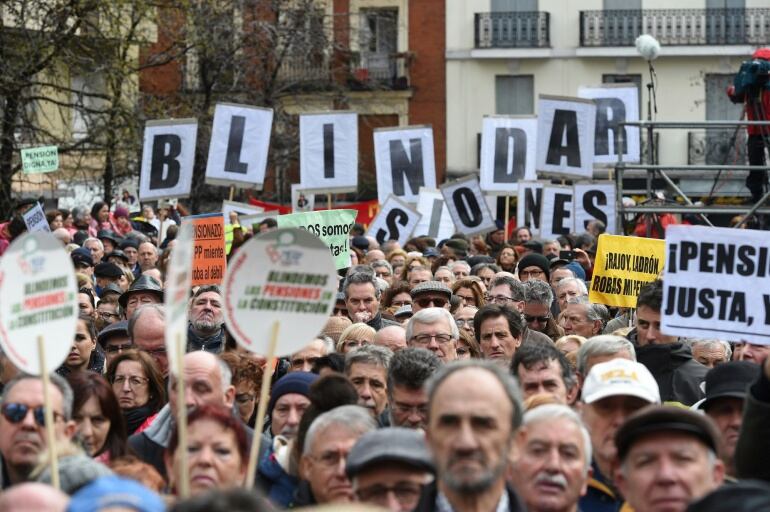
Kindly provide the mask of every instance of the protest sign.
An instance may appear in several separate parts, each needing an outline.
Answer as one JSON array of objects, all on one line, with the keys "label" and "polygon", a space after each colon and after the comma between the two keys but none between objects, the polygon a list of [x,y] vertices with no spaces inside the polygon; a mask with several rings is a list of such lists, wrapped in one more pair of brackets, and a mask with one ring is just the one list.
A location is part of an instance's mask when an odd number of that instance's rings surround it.
[{"label": "protest sign", "polygon": [[59,166],[58,146],[42,146],[44,147],[26,148],[21,150],[22,169],[24,174],[32,174],[52,172],[58,170]]},{"label": "protest sign", "polygon": [[297,213],[313,211],[315,207],[315,194],[304,189],[303,184],[292,184],[291,189],[292,213]]},{"label": "protest sign", "polygon": [[596,87],[578,87],[578,97],[593,100],[596,105],[595,140],[594,145],[594,163],[615,164],[618,160],[618,151],[621,135],[624,142],[623,161],[632,163],[640,161],[640,147],[639,128],[630,126],[621,128],[620,123],[639,121],[639,94],[637,86],[631,83],[623,84],[606,84]]},{"label": "protest sign", "polygon": [[598,220],[605,224],[605,231],[610,234],[615,233],[617,228],[616,186],[613,182],[603,181],[574,184],[574,231],[579,232],[586,231],[588,223],[593,220]]},{"label": "protest sign", "polygon": [[236,212],[240,218],[243,216],[258,214],[264,212],[264,208],[250,204],[231,201],[227,200],[223,200],[222,211],[224,218],[226,224],[230,224],[230,216],[231,212]]},{"label": "protest sign", "polygon": [[300,115],[300,181],[303,191],[316,193],[339,193],[356,191],[358,184],[358,116],[356,112],[340,112],[308,113]]},{"label": "protest sign", "polygon": [[236,104],[218,103],[215,108],[205,179],[206,183],[218,185],[231,185],[242,187],[261,189],[264,182],[273,117],[272,109]]},{"label": "protest sign", "polygon": [[419,221],[413,232],[414,236],[428,236],[437,240],[442,240],[451,237],[455,231],[455,226],[445,202],[443,196],[439,190],[433,189],[429,189],[422,187],[419,191],[419,196],[417,206],[417,211],[421,216]]},{"label": "protest sign", "polygon": [[770,292],[766,284],[770,275],[770,241],[764,231],[677,225],[671,225],[666,230],[665,248],[667,257],[665,268],[661,326],[662,332],[667,335],[706,338],[711,337],[738,342],[744,341],[760,345],[770,345]]},{"label": "protest sign", "polygon": [[383,204],[391,194],[409,203],[417,203],[419,187],[436,188],[436,182],[433,135],[431,126],[412,126],[408,127],[374,129],[374,146],[378,195],[379,203]]},{"label": "protest sign", "polygon": [[224,276],[226,265],[225,232],[223,215],[219,213],[190,216],[185,218],[191,221],[193,228],[194,247],[193,252],[192,287],[206,284],[220,284]]},{"label": "protest sign", "polygon": [[573,230],[574,223],[573,206],[573,188],[561,186],[544,186],[541,205],[540,233],[540,237],[545,240],[549,240],[570,234]]},{"label": "protest sign", "polygon": [[480,234],[496,229],[495,221],[489,210],[476,178],[470,177],[442,185],[441,191],[457,230],[462,233],[469,236]]},{"label": "protest sign", "polygon": [[300,213],[277,216],[278,228],[300,228],[312,233],[323,241],[334,260],[337,270],[350,267],[349,242],[349,232],[355,220],[356,210],[320,210],[312,212]]},{"label": "protest sign", "polygon": [[599,236],[593,271],[593,278],[590,284],[589,297],[590,302],[620,307],[636,307],[637,297],[642,286],[655,280],[663,269],[665,257],[665,244],[663,240],[603,234]]},{"label": "protest sign", "polygon": [[536,180],[535,166],[537,131],[537,119],[533,116],[519,117],[485,116],[483,120],[480,167],[480,188],[489,194],[502,195],[515,195],[518,189],[518,181]]},{"label": "protest sign", "polygon": [[177,339],[186,346],[188,327],[188,302],[190,290],[192,286],[192,275],[194,243],[193,236],[193,226],[190,220],[185,219],[180,226],[175,239],[176,240],[167,269],[166,282],[164,301],[166,310],[165,329],[165,342],[170,371],[174,374],[178,375],[177,355],[179,350],[176,345]]},{"label": "protest sign", "polygon": [[593,164],[596,106],[591,100],[540,95],[538,103],[538,138],[536,166],[537,171],[550,175],[569,178],[591,178],[593,174]]},{"label": "protest sign", "polygon": [[540,235],[540,221],[541,217],[544,182],[520,182],[517,197],[517,222],[518,226],[525,226],[529,228],[532,235],[536,237]]},{"label": "protest sign", "polygon": [[4,353],[20,371],[39,376],[42,370],[37,339],[42,338],[45,355],[44,372],[54,372],[65,361],[71,350],[79,310],[77,300],[77,283],[72,262],[61,243],[50,234],[37,232],[23,235],[11,244],[0,261],[0,343]]},{"label": "protest sign", "polygon": [[141,171],[139,196],[142,201],[179,197],[187,197],[190,193],[195,155],[197,131],[197,121],[193,119],[181,119],[177,120],[164,120],[148,121],[145,127]]},{"label": "protest sign", "polygon": [[404,245],[411,236],[421,217],[419,213],[407,204],[391,195],[385,203],[369,227],[367,234],[376,238],[379,244],[383,244],[388,240],[397,240],[400,245]]},{"label": "protest sign", "polygon": [[28,231],[31,232],[50,232],[51,230],[44,212],[39,202],[34,205],[23,214],[23,219]]}]

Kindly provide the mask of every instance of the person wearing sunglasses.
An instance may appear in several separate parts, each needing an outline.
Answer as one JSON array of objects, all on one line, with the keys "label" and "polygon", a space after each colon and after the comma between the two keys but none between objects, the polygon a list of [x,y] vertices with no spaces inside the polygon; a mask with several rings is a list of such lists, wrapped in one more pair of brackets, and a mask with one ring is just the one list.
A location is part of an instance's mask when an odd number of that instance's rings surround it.
[{"label": "person wearing sunglasses", "polygon": [[[3,491],[13,485],[29,480],[33,469],[38,465],[40,457],[46,450],[47,444],[45,425],[43,386],[41,377],[20,374],[6,384],[0,404],[0,453],[5,471],[2,480]],[[72,418],[72,409],[73,393],[65,379],[55,373],[50,375],[50,400],[54,425],[54,435],[57,443],[66,441],[72,438],[77,427]]]},{"label": "person wearing sunglasses", "polygon": [[529,329],[540,332],[544,334],[554,341],[560,338],[565,334],[564,329],[559,326],[553,318],[551,312],[551,306],[553,302],[553,293],[549,284],[543,281],[537,280],[530,280],[523,283],[525,292],[524,313],[525,320]]},{"label": "person wearing sunglasses", "polygon": [[434,307],[449,309],[452,292],[445,284],[437,281],[426,281],[413,287],[410,293],[412,298],[412,310],[415,314],[423,309]]}]

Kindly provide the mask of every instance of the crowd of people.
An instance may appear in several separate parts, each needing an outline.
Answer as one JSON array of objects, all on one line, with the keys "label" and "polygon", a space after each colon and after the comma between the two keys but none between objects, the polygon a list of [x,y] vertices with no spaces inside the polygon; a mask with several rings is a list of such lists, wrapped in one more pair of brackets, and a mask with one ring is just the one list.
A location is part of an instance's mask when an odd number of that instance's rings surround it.
[{"label": "crowd of people", "polygon": [[[47,448],[42,379],[18,372],[6,355],[0,355],[0,459],[0,511],[37,510],[234,511],[369,505],[395,511],[661,511],[770,510],[770,472],[764,464],[770,449],[770,347],[746,341],[737,344],[715,339],[680,339],[661,333],[662,280],[643,286],[634,309],[611,308],[587,300],[597,241],[604,227],[595,220],[586,232],[551,240],[536,240],[525,226],[508,237],[502,225],[484,237],[414,238],[402,246],[393,240],[380,244],[355,224],[350,237],[351,266],[339,272],[339,293],[324,329],[303,349],[277,359],[266,382],[267,360],[238,346],[224,324],[222,290],[215,284],[190,289],[187,352],[183,359],[184,404],[178,403],[178,382],[170,370],[165,345],[164,277],[183,207],[165,205],[158,217],[151,206],[132,216],[122,205],[112,211],[101,201],[90,209],[46,212],[51,229],[68,250],[78,277],[78,322],[70,353],[50,379],[60,490],[54,488]],[[248,228],[235,217],[230,257],[253,233],[276,228],[274,218]],[[30,203],[21,204],[12,220],[0,226],[0,253],[24,230],[17,217]],[[270,386],[265,421],[257,424],[257,408],[264,381]],[[180,497],[183,459],[186,451],[190,498]],[[186,447],[176,426],[180,406],[187,409]],[[249,450],[259,438],[256,474],[248,475]]]}]

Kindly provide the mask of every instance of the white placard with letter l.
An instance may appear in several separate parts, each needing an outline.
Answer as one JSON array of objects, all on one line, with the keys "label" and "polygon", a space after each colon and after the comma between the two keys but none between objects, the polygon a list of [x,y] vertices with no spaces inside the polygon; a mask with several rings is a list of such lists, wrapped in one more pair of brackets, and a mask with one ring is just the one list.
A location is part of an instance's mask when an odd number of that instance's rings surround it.
[{"label": "white placard with letter l", "polygon": [[573,188],[564,186],[546,186],[543,190],[541,212],[540,233],[540,237],[545,240],[555,239],[560,236],[568,235],[573,231],[574,227]]},{"label": "white placard with letter l", "polygon": [[526,180],[530,181],[536,179],[535,165],[537,132],[537,119],[533,116],[519,117],[485,116],[483,120],[480,169],[480,188],[488,194],[501,195],[515,195],[518,189],[518,182]]},{"label": "white placard with letter l", "polygon": [[391,195],[380,210],[368,229],[367,234],[376,238],[378,243],[382,244],[388,240],[396,240],[403,246],[411,236],[421,217],[420,213],[404,202]]},{"label": "white placard with letter l", "polygon": [[475,177],[468,177],[442,186],[441,191],[457,230],[462,233],[469,236],[488,232],[496,229],[494,218],[488,208],[483,194]]},{"label": "white placard with letter l", "polygon": [[179,197],[189,197],[191,188],[197,133],[197,121],[193,119],[181,119],[177,120],[160,120],[148,121],[145,126],[139,196],[142,201]]},{"label": "white placard with letter l", "polygon": [[299,125],[300,131],[300,181],[303,191],[310,193],[343,193],[356,191],[358,184],[358,116],[356,112],[341,112],[309,113],[300,115]]},{"label": "white placard with letter l", "polygon": [[411,126],[405,127],[375,129],[374,134],[374,148],[377,179],[378,201],[382,205],[391,194],[408,203],[417,203],[420,187],[436,189],[436,177],[433,134],[431,126]]},{"label": "white placard with letter l", "polygon": [[538,139],[536,168],[539,173],[567,178],[593,178],[593,164],[596,106],[593,101],[579,98],[569,98],[541,95],[538,102]]}]

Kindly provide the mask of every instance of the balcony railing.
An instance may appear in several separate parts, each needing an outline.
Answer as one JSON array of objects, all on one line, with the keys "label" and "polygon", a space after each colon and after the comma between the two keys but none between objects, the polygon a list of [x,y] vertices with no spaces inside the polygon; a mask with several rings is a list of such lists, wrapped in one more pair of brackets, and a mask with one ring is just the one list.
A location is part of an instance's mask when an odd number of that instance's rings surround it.
[{"label": "balcony railing", "polygon": [[549,12],[530,11],[532,12],[488,12],[475,14],[475,48],[546,48],[550,46],[549,29]]},{"label": "balcony railing", "polygon": [[410,88],[409,67],[412,55],[408,53],[399,53],[391,54],[371,52],[352,53],[351,58],[349,84],[352,89],[361,90],[383,89],[398,90],[404,90]]},{"label": "balcony railing", "polygon": [[331,71],[328,57],[324,54],[310,55],[285,56],[281,63],[277,77],[279,82],[290,85],[295,84],[299,85],[308,83],[323,84],[328,84],[331,80]]},{"label": "balcony railing", "polygon": [[580,20],[580,39],[582,47],[621,46],[633,46],[637,37],[642,34],[649,34],[657,38],[662,45],[761,45],[766,43],[770,37],[770,8],[749,8],[747,9],[693,9],[581,11]]}]

